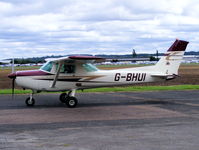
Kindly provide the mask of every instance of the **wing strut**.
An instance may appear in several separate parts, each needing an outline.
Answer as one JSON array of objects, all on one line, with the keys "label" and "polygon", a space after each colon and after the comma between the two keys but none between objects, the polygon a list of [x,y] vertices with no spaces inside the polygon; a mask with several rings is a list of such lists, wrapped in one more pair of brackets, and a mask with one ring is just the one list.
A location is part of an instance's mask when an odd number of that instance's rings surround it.
[{"label": "wing strut", "polygon": [[58,68],[55,76],[53,82],[51,86],[51,88],[54,88],[56,84],[61,68],[62,64],[61,61],[58,66]]}]

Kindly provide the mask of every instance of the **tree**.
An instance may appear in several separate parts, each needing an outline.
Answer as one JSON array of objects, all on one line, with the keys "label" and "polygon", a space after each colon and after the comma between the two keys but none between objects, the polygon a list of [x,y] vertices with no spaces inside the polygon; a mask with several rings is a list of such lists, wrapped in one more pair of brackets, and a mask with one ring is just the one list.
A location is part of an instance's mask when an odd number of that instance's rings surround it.
[{"label": "tree", "polygon": [[156,61],[157,60],[154,56],[150,56],[150,61]]},{"label": "tree", "polygon": [[133,58],[137,57],[137,55],[135,51],[135,49],[133,49],[132,56]]},{"label": "tree", "polygon": [[159,59],[159,53],[157,49],[156,51],[156,56],[157,62]]}]

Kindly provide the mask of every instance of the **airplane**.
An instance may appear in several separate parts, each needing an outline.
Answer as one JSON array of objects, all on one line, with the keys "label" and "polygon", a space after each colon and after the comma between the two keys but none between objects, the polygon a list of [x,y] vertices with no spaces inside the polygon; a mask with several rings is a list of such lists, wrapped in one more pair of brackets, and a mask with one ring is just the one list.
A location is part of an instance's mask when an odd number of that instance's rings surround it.
[{"label": "airplane", "polygon": [[12,84],[13,94],[14,92],[14,86],[15,82],[24,89],[31,89],[32,92],[25,102],[27,106],[34,106],[35,100],[33,97],[34,94],[44,91],[58,91],[63,92],[59,98],[62,103],[66,104],[69,108],[73,108],[77,106],[78,102],[77,98],[75,96],[76,90],[80,90],[93,88],[104,87],[108,87],[124,85],[132,85],[136,83],[157,82],[170,80],[178,77],[178,71],[179,67],[184,55],[185,50],[189,42],[181,40],[176,39],[175,41],[167,51],[163,57],[153,66],[148,66],[132,68],[121,69],[111,70],[101,70],[92,64],[94,63],[104,61],[104,59],[100,57],[90,56],[71,56],[48,60],[41,68],[37,70],[21,71],[13,72],[7,76],[13,80]]},{"label": "airplane", "polygon": [[10,60],[0,60],[0,63],[3,64],[8,64],[12,61]]}]

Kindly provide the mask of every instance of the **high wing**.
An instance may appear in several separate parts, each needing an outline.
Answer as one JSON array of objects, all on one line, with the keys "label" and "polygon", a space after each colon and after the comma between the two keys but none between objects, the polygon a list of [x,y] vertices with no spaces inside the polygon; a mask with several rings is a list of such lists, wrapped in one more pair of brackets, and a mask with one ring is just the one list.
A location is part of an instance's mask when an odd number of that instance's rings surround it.
[{"label": "high wing", "polygon": [[55,75],[53,82],[51,86],[52,88],[55,87],[57,79],[58,79],[60,72],[61,66],[64,62],[68,62],[75,61],[74,64],[77,61],[83,63],[83,64],[86,63],[93,63],[102,62],[106,59],[100,57],[90,56],[70,56],[66,57],[63,57],[55,59],[46,59],[46,61],[58,62],[56,63],[60,64],[58,66],[58,68]]},{"label": "high wing", "polygon": [[75,60],[76,61],[80,61],[84,63],[93,62],[91,63],[97,62],[95,63],[100,62],[106,61],[105,60],[105,59],[100,57],[90,56],[67,56],[69,57],[54,58],[49,58],[44,60],[48,61],[61,62]]}]

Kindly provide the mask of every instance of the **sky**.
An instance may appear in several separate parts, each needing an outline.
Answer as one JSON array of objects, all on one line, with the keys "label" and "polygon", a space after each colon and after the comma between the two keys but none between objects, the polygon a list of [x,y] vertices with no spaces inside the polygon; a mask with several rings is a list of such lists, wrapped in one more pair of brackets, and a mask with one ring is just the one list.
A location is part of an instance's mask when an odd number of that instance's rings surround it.
[{"label": "sky", "polygon": [[165,52],[168,48],[175,40],[176,38],[188,41],[190,42],[186,51],[199,51],[199,0],[111,0],[27,0],[0,0],[0,59],[11,58],[13,57],[18,58],[37,57],[51,55],[86,54],[131,54],[134,48],[137,53],[156,53],[156,49],[160,52]]}]

